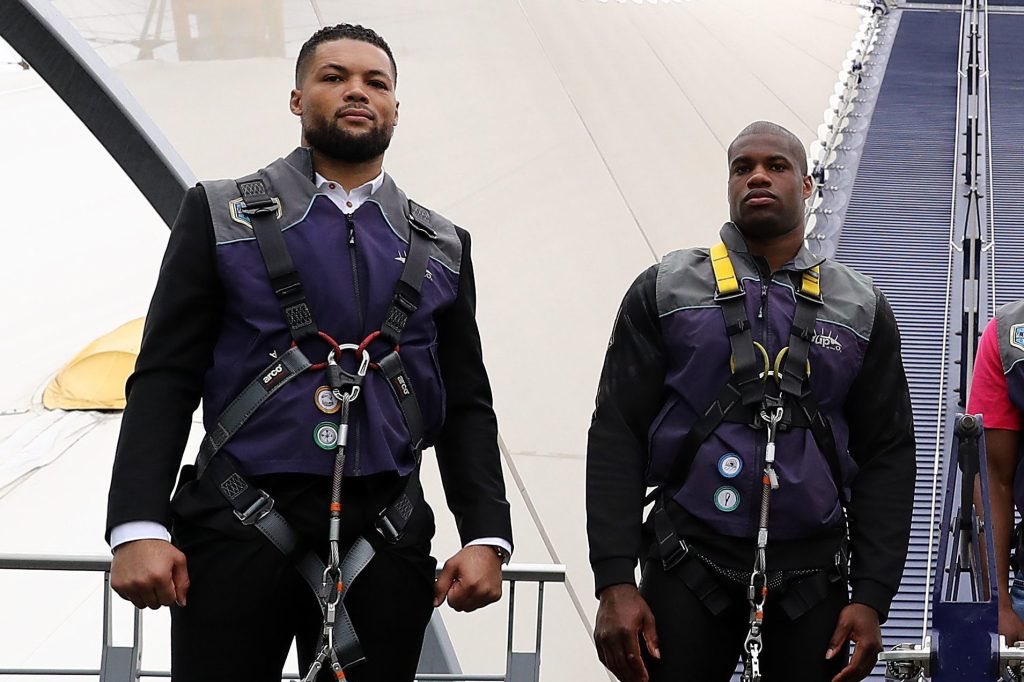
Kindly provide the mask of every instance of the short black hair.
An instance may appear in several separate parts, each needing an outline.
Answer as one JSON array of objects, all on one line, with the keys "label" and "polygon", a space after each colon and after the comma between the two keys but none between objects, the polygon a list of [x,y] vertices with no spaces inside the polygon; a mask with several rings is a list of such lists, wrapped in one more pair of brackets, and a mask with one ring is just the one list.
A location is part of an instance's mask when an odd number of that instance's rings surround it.
[{"label": "short black hair", "polygon": [[808,174],[807,154],[802,142],[794,133],[782,126],[772,122],[763,120],[753,122],[740,131],[729,146],[727,153],[731,159],[733,146],[743,137],[754,135],[770,135],[779,137],[786,141],[792,153],[796,156],[796,160],[803,176]]},{"label": "short black hair", "polygon": [[297,88],[301,83],[301,74],[318,46],[323,43],[338,40],[347,39],[361,41],[377,47],[386,53],[390,61],[394,77],[397,85],[397,65],[390,47],[382,37],[373,30],[360,25],[342,23],[332,26],[322,28],[315,32],[302,46],[297,57],[295,75]]}]

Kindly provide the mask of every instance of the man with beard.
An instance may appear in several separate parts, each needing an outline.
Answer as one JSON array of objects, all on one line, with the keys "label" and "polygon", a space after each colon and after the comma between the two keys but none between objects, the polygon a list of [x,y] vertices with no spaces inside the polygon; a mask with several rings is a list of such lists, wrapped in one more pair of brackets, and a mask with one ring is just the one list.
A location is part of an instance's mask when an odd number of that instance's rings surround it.
[{"label": "man with beard", "polygon": [[[302,146],[253,175],[237,181],[205,182],[188,191],[171,234],[128,395],[112,478],[108,511],[108,536],[113,550],[112,587],[139,608],[172,607],[172,677],[182,681],[235,679],[279,680],[293,638],[304,673],[319,655],[320,679],[412,680],[431,610],[446,600],[456,610],[471,611],[501,597],[501,567],[511,552],[511,527],[497,447],[496,422],[475,319],[475,291],[468,232],[406,198],[381,166],[398,119],[397,69],[389,46],[369,28],[344,24],[319,30],[300,50],[289,108],[302,120]],[[420,451],[434,445],[446,493],[465,547],[447,561],[435,583],[430,547],[435,523],[418,485]],[[196,406],[202,398],[207,433],[194,466],[184,467],[173,500],[168,500]]]},{"label": "man with beard", "polygon": [[[870,673],[881,647],[880,628],[901,579],[909,538],[915,465],[911,407],[894,316],[883,295],[863,276],[804,247],[804,203],[812,188],[802,144],[790,131],[769,122],[755,122],[739,133],[728,149],[730,219],[715,248],[675,251],[639,276],[627,293],[615,324],[598,390],[587,455],[587,507],[590,556],[600,603],[594,637],[601,661],[622,681],[728,681],[741,655],[750,680],[859,681]],[[633,575],[638,562],[643,570],[639,590]],[[645,493],[654,507],[644,522]]]}]

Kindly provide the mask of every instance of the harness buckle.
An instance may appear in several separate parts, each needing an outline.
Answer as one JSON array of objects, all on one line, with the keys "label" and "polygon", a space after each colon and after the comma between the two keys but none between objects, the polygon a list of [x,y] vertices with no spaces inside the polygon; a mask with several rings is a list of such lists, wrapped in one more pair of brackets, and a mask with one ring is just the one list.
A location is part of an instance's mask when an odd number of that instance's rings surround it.
[{"label": "harness buckle", "polygon": [[375,530],[389,543],[392,544],[398,540],[401,536],[399,532],[395,527],[387,515],[387,508],[385,508],[378,517],[377,521],[374,525]]},{"label": "harness buckle", "polygon": [[739,289],[730,293],[720,293],[717,290],[713,298],[714,302],[718,303],[745,298],[747,292],[742,288]]},{"label": "harness buckle", "polygon": [[271,201],[269,205],[244,206],[240,210],[241,213],[251,216],[265,214],[278,211],[276,204]]},{"label": "harness buckle", "polygon": [[666,572],[672,569],[689,554],[690,549],[688,544],[683,538],[676,536],[677,542],[673,544],[665,543],[670,546],[666,551],[663,547],[659,547],[659,551],[664,552],[662,556],[662,564]]},{"label": "harness buckle", "polygon": [[242,524],[248,526],[256,524],[273,510],[274,504],[274,499],[267,493],[261,490],[259,498],[252,503],[245,511],[233,510],[234,514]]}]

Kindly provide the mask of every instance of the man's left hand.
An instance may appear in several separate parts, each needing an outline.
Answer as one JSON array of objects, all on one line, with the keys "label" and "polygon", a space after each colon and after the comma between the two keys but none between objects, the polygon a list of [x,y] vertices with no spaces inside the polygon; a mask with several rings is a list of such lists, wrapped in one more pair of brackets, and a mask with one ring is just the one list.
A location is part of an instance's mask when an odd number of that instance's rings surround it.
[{"label": "man's left hand", "polygon": [[455,611],[469,612],[497,601],[502,596],[502,584],[501,561],[493,547],[486,545],[472,545],[465,547],[446,561],[436,581],[434,591],[434,606],[438,607],[446,600]]},{"label": "man's left hand", "polygon": [[836,628],[829,642],[826,658],[830,659],[839,653],[840,647],[845,647],[848,641],[854,642],[854,651],[849,663],[831,682],[858,682],[868,676],[876,663],[878,655],[882,650],[882,641],[878,613],[872,608],[864,604],[852,603],[845,607],[840,613]]}]

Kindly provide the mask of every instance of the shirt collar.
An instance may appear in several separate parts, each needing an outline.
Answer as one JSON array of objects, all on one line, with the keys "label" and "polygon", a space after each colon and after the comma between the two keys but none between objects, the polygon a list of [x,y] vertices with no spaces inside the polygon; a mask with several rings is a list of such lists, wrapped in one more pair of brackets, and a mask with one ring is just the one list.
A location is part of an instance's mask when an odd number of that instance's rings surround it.
[{"label": "shirt collar", "polygon": [[356,208],[376,192],[383,184],[385,175],[383,169],[380,174],[370,181],[351,190],[347,193],[341,184],[327,179],[318,173],[314,173],[314,183],[320,191],[335,199],[351,202]]}]

